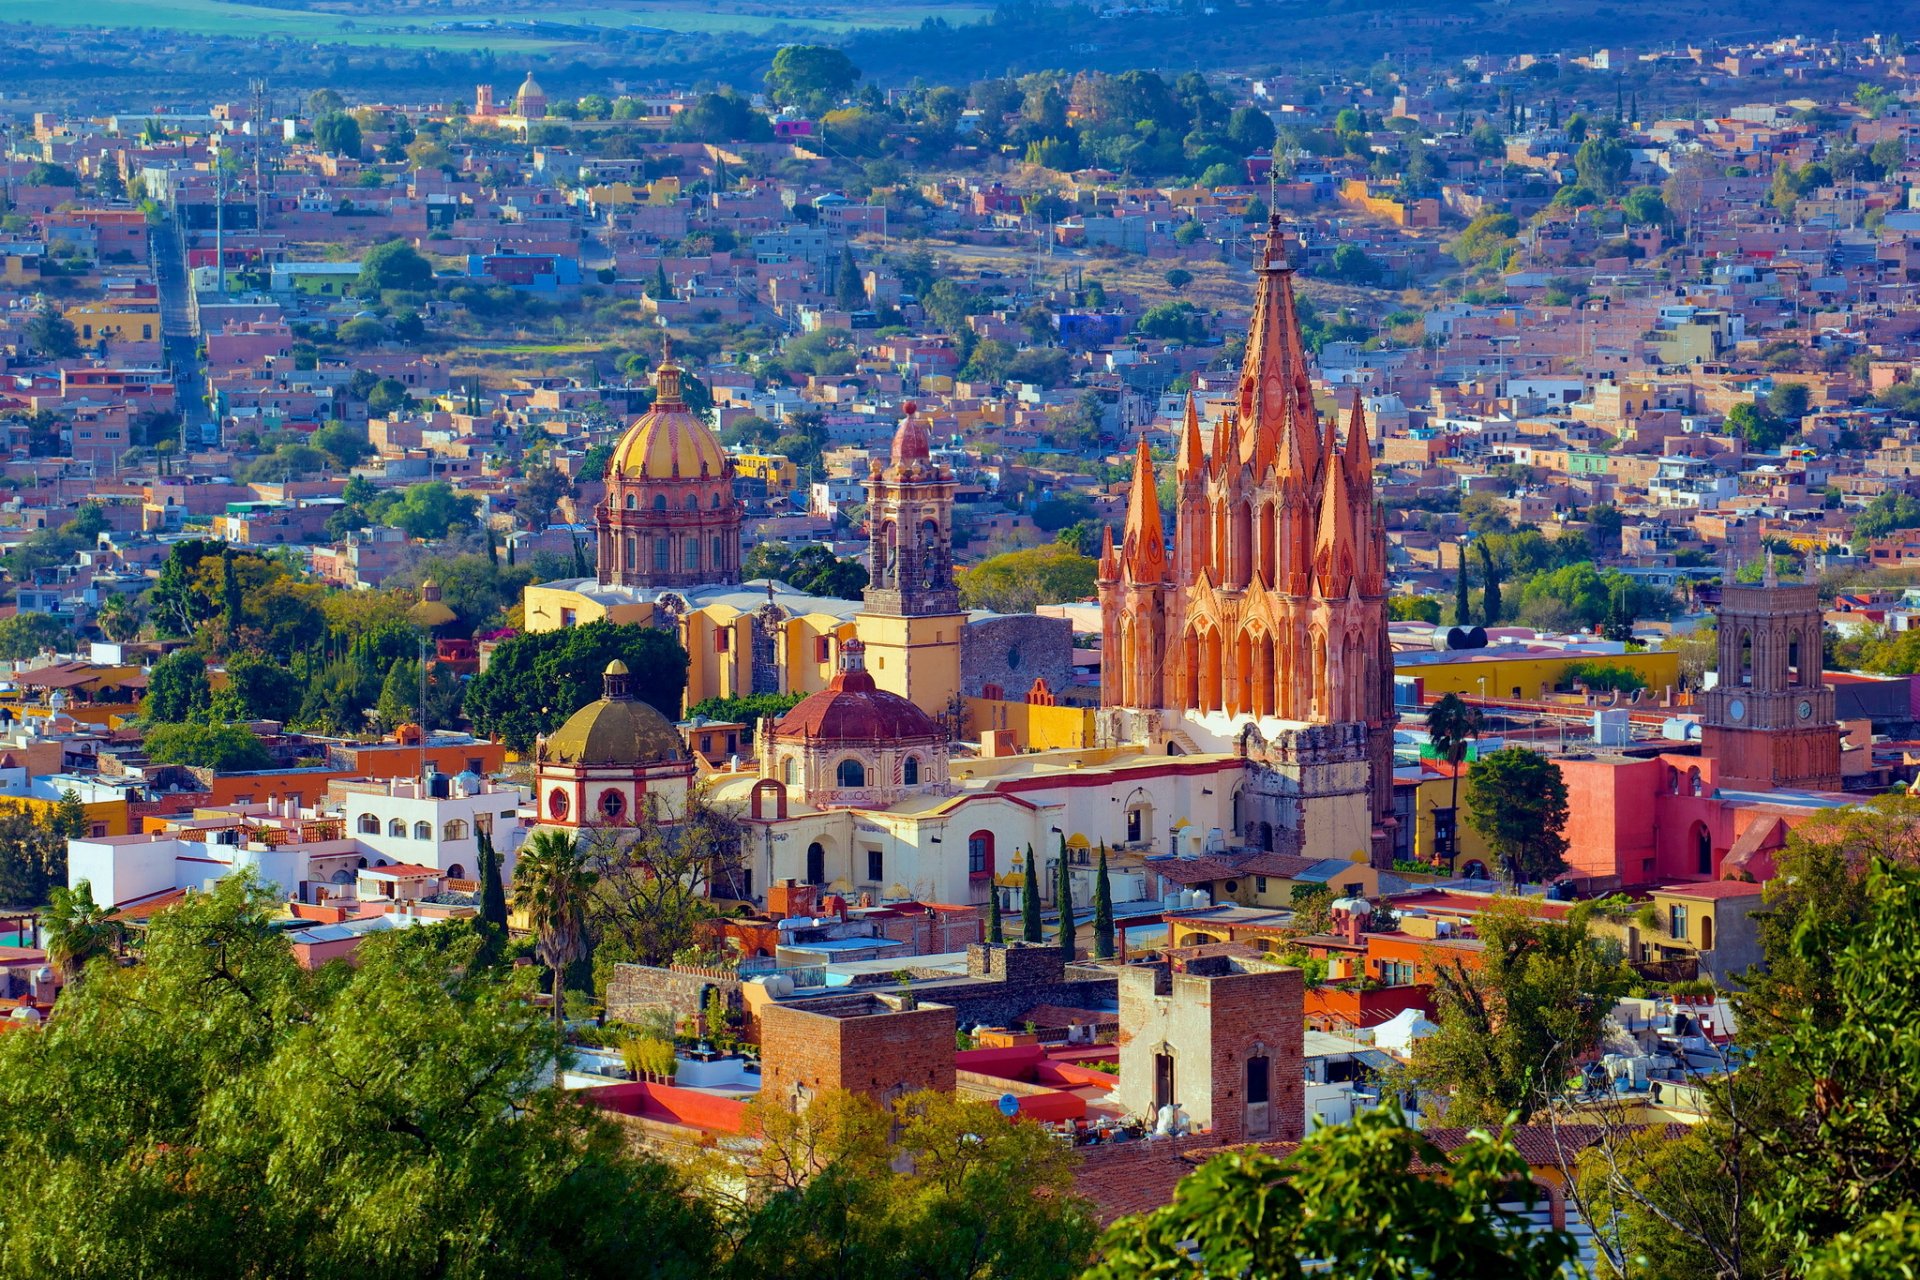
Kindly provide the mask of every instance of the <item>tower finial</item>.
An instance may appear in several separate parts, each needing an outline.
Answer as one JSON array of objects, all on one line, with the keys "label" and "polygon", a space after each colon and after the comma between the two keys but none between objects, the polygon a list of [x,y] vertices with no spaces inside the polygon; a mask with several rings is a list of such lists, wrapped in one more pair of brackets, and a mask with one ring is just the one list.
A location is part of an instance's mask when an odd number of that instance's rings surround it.
[{"label": "tower finial", "polygon": [[1772,588],[1778,585],[1776,569],[1775,554],[1773,548],[1769,545],[1766,550],[1766,559],[1762,583],[1764,587]]}]

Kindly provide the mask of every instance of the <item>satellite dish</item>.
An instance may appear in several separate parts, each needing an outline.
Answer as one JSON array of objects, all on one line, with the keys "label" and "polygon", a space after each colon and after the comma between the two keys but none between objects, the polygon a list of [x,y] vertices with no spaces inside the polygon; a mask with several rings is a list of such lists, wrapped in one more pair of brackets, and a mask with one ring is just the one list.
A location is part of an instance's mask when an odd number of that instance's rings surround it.
[{"label": "satellite dish", "polygon": [[998,1099],[997,1107],[1004,1116],[1010,1119],[1014,1118],[1019,1110],[1019,1102],[1015,1094],[1005,1093]]}]

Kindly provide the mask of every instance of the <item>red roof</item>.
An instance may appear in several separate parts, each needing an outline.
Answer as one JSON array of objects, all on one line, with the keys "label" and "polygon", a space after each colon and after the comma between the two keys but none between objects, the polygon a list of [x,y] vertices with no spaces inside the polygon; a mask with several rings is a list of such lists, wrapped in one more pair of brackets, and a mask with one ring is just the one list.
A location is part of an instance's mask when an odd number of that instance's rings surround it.
[{"label": "red roof", "polygon": [[390,864],[383,866],[376,866],[361,868],[362,873],[389,876],[401,879],[423,878],[441,875],[441,871],[435,868],[417,864]]},{"label": "red roof", "polygon": [[[825,689],[809,696],[779,719],[774,728],[776,737],[848,742],[946,742],[947,731],[914,703],[899,695],[878,689],[871,675],[857,665],[836,674]],[[849,649],[860,642],[849,641]]]},{"label": "red roof", "polygon": [[1741,881],[1721,880],[1717,881],[1675,883],[1657,887],[1654,892],[1700,899],[1719,900],[1748,897],[1759,897],[1764,890],[1760,884]]}]

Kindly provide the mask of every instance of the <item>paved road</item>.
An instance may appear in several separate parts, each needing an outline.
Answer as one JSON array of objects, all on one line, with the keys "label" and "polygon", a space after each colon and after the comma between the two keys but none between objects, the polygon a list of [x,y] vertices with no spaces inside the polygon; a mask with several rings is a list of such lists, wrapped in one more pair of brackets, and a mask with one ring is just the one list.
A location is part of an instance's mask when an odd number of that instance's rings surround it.
[{"label": "paved road", "polygon": [[191,286],[184,259],[180,237],[170,221],[152,228],[151,243],[161,307],[163,347],[177,389],[177,400],[189,438],[189,447],[201,443],[203,425],[208,418],[197,354],[198,336],[195,332],[189,293]]}]

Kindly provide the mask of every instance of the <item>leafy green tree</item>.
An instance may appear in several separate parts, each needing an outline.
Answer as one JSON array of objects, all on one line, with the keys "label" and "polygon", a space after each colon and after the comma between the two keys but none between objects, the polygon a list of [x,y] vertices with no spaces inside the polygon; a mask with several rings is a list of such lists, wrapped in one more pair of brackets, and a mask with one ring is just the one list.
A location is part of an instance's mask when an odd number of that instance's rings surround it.
[{"label": "leafy green tree", "polygon": [[1664,225],[1670,218],[1661,189],[1653,186],[1641,186],[1633,189],[1622,200],[1622,209],[1629,222],[1640,225]]},{"label": "leafy green tree", "polygon": [[1558,765],[1542,754],[1516,745],[1481,755],[1469,773],[1467,800],[1468,820],[1485,839],[1508,879],[1517,885],[1548,880],[1564,871],[1567,842],[1563,832],[1568,816],[1568,792]]},{"label": "leafy green tree", "polygon": [[811,110],[820,110],[850,93],[861,73],[844,52],[834,47],[818,45],[787,45],[779,50],[766,77],[770,96],[778,103],[799,105]]},{"label": "leafy green tree", "polygon": [[270,754],[257,737],[243,727],[192,723],[155,724],[147,731],[144,744],[147,755],[155,762],[208,768],[221,773],[254,771],[268,768],[274,763]]},{"label": "leafy green tree", "polygon": [[967,608],[982,608],[1004,613],[1028,613],[1041,604],[1087,599],[1096,587],[1097,561],[1057,542],[988,558],[958,574],[962,601]]},{"label": "leafy green tree", "polygon": [[448,482],[436,480],[408,486],[397,500],[384,508],[381,518],[384,523],[402,530],[413,538],[429,541],[444,539],[455,526],[470,527],[475,523],[479,500],[471,495],[456,492]]},{"label": "leafy green tree", "polygon": [[1476,216],[1461,233],[1445,246],[1446,251],[1463,266],[1500,268],[1517,243],[1518,220],[1512,214],[1489,212]]},{"label": "leafy green tree", "polygon": [[585,854],[573,837],[559,829],[543,828],[533,833],[519,855],[514,875],[514,901],[535,934],[537,954],[550,971],[552,1016],[557,1025],[564,1017],[563,990],[567,966],[588,954],[587,914],[591,894],[598,877],[588,866]]},{"label": "leafy green tree", "polygon": [[1073,1188],[1074,1153],[1034,1123],[1009,1123],[988,1104],[945,1093],[921,1092],[897,1100],[889,1112],[861,1095],[828,1092],[797,1111],[764,1097],[749,1105],[747,1128],[753,1138],[703,1165],[702,1181],[729,1238],[737,1242],[724,1275],[731,1277],[779,1276],[786,1280],[844,1280],[851,1277],[921,1277],[925,1280],[1070,1280],[1083,1266],[1096,1229],[1089,1207]]},{"label": "leafy green tree", "polygon": [[551,732],[575,711],[602,695],[604,667],[617,658],[629,666],[633,695],[677,721],[686,684],[688,656],[673,635],[652,627],[598,621],[581,626],[518,635],[499,645],[485,670],[474,676],[467,685],[464,708],[477,732],[500,738],[514,751],[528,751],[537,737]]},{"label": "leafy green tree", "polygon": [[1022,888],[1022,935],[1024,942],[1037,943],[1043,940],[1037,865],[1037,858],[1031,845],[1028,844]]},{"label": "leafy green tree", "polygon": [[1092,928],[1093,932],[1093,955],[1095,959],[1111,959],[1115,954],[1115,926],[1108,869],[1108,854],[1103,840],[1100,847],[1093,900]]},{"label": "leafy green tree", "polygon": [[12,617],[0,621],[0,660],[17,660],[35,657],[43,650],[51,649],[57,652],[72,647],[73,635],[68,626],[54,615],[41,613],[18,613]]},{"label": "leafy green tree", "polygon": [[63,359],[77,356],[80,352],[78,332],[73,324],[53,308],[50,302],[43,301],[40,307],[24,326],[22,331],[29,347],[38,354],[49,359]]},{"label": "leafy green tree", "polygon": [[1267,1280],[1303,1280],[1314,1275],[1361,1279],[1497,1276],[1544,1280],[1560,1276],[1577,1254],[1575,1242],[1562,1230],[1534,1231],[1523,1209],[1509,1207],[1516,1194],[1533,1196],[1528,1165],[1507,1137],[1477,1133],[1448,1154],[1410,1127],[1395,1105],[1359,1113],[1351,1123],[1320,1127],[1284,1158],[1246,1147],[1217,1155],[1180,1181],[1168,1206],[1114,1223],[1099,1243],[1098,1260],[1084,1280],[1129,1280],[1144,1276],[1257,1276]]},{"label": "leafy green tree", "polygon": [[374,449],[364,430],[350,426],[335,419],[314,432],[311,438],[312,446],[331,456],[338,469],[347,470],[373,455]]},{"label": "leafy green tree", "polygon": [[[673,1280],[714,1274],[711,1220],[671,1171],[640,1156],[611,1122],[546,1084],[562,1050],[556,1033],[528,1003],[530,972],[471,967],[473,940],[463,926],[439,925],[366,939],[349,965],[308,973],[295,963],[285,934],[272,926],[273,895],[238,875],[155,916],[138,967],[94,966],[46,1026],[0,1043],[0,1089],[10,1109],[0,1148],[22,1202],[55,1206],[52,1212],[8,1215],[0,1268],[13,1275],[208,1275],[235,1271],[328,1277],[625,1275],[643,1255],[650,1274]],[[342,1081],[351,1081],[356,1106],[340,1108]]]},{"label": "leafy green tree", "polygon": [[1476,919],[1482,947],[1477,965],[1468,966],[1457,956],[1433,968],[1437,1032],[1416,1045],[1411,1075],[1423,1088],[1441,1095],[1449,1124],[1491,1124],[1515,1114],[1523,1123],[1552,1096],[1599,1039],[1615,1001],[1626,994],[1634,978],[1615,939],[1596,937],[1589,929],[1590,904],[1581,904],[1563,921],[1536,919],[1521,900],[1498,899]]},{"label": "leafy green tree", "polygon": [[339,111],[334,111],[316,118],[313,127],[314,142],[320,150],[344,157],[356,158],[361,155],[363,148],[362,132],[358,120],[352,115]]},{"label": "leafy green tree", "polygon": [[67,877],[67,838],[55,831],[52,823],[42,822],[16,805],[0,803],[0,903],[29,907],[48,901],[53,888],[64,884]]},{"label": "leafy green tree", "polygon": [[364,297],[377,297],[385,290],[415,291],[427,288],[432,284],[433,270],[431,263],[410,244],[399,238],[378,243],[368,250],[361,261],[361,269],[355,285],[356,292]]},{"label": "leafy green tree", "polygon": [[72,786],[63,789],[47,824],[51,833],[60,839],[79,839],[87,833],[88,822],[84,805],[77,791]]},{"label": "leafy green tree", "polygon": [[182,723],[209,706],[212,696],[204,659],[194,650],[179,650],[157,661],[150,671],[144,714],[148,721],[157,725]]}]

